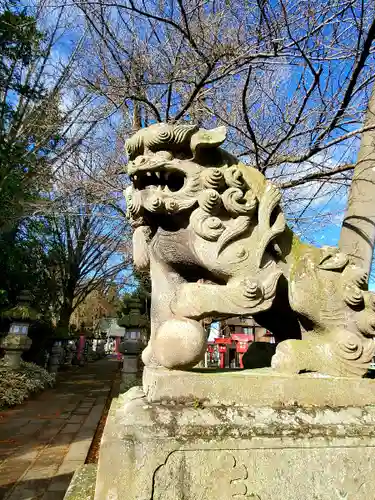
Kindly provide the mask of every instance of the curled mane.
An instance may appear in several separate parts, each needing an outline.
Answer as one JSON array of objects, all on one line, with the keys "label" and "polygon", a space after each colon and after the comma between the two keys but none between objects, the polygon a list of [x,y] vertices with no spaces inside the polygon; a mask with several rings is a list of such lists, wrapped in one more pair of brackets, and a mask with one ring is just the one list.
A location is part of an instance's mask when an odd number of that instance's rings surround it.
[{"label": "curled mane", "polygon": [[192,135],[198,131],[198,127],[194,125],[172,125],[161,123],[163,124],[156,124],[144,129],[139,130],[133,137],[126,141],[125,148],[130,160],[134,160],[138,156],[143,154],[146,149],[155,152],[162,149],[172,149],[176,148],[181,149],[190,149],[190,142]]}]

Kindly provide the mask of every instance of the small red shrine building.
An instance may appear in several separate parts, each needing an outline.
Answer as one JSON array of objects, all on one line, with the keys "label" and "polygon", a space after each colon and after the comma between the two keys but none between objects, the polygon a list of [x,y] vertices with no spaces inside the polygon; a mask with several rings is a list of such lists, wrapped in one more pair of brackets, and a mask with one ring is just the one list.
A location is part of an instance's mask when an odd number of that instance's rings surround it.
[{"label": "small red shrine building", "polygon": [[220,330],[221,336],[214,339],[214,342],[209,342],[207,350],[210,365],[215,364],[215,353],[218,353],[218,364],[220,368],[243,368],[242,357],[247,350],[251,342],[255,341],[275,343],[273,335],[268,331],[260,326],[251,318],[236,317],[228,319],[222,322]]}]

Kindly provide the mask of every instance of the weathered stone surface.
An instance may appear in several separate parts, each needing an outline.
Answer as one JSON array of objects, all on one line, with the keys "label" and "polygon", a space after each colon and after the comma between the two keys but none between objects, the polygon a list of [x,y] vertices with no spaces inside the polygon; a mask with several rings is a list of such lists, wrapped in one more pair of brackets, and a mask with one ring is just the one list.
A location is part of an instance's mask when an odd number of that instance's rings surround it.
[{"label": "weathered stone surface", "polygon": [[97,471],[97,466],[94,464],[86,464],[79,467],[74,474],[72,480],[66,493],[63,500],[94,500],[95,488],[96,475]]},{"label": "weathered stone surface", "polygon": [[127,355],[124,355],[122,371],[123,374],[137,374],[139,370],[139,356],[137,355],[125,354]]},{"label": "weathered stone surface", "polygon": [[17,369],[20,367],[22,353],[27,350],[31,347],[32,341],[27,335],[23,335],[19,334],[9,333],[1,340],[0,347],[5,349],[5,353],[4,357],[3,362],[7,364],[10,368]]},{"label": "weathered stone surface", "polygon": [[137,381],[139,380],[139,361],[140,353],[138,350],[138,354],[124,354],[123,365],[121,375],[121,379],[120,392],[126,392],[131,386],[137,385]]},{"label": "weathered stone surface", "polygon": [[339,249],[329,247],[317,248],[301,242],[287,226],[281,206],[281,192],[257,170],[244,164],[220,148],[226,137],[225,126],[205,131],[193,125],[155,124],[137,132],[126,144],[129,157],[128,173],[133,183],[126,192],[128,213],[134,228],[133,244],[134,264],[141,270],[150,270],[152,285],[151,335],[149,344],[142,355],[145,364],[181,369],[193,367],[203,354],[206,335],[199,322],[204,317],[224,317],[251,314],[259,324],[272,331],[279,343],[271,366],[280,372],[297,373],[306,370],[338,376],[364,376],[375,353],[375,295],[367,290],[367,272],[355,265]]},{"label": "weathered stone surface", "polygon": [[331,500],[335,499],[368,500],[375,496],[372,472],[375,465],[375,406],[339,408],[302,408],[297,406],[274,408],[236,407],[147,403],[140,388],[133,388],[113,402],[108,418],[101,445],[96,486],[95,500],[213,500],[243,499],[262,500]]},{"label": "weathered stone surface", "polygon": [[[346,447],[340,449],[315,447],[311,449],[306,448],[240,450],[218,450],[176,451],[169,456],[166,461],[155,473],[153,500],[206,500],[210,499],[225,500],[232,498],[244,500],[293,500],[321,500],[343,499],[358,500],[371,498],[375,491],[371,476],[371,468],[374,464],[373,453],[375,448],[366,448],[362,449]],[[182,477],[182,481],[175,480]]]},{"label": "weathered stone surface", "polygon": [[187,402],[201,401],[213,405],[228,405],[275,406],[286,405],[315,406],[319,407],[326,406],[337,407],[375,405],[375,380],[324,376],[311,373],[296,375],[281,374],[268,369],[225,371],[192,370],[188,371],[168,370],[161,367],[145,367],[143,375],[143,388],[149,402],[159,402],[166,401]]},{"label": "weathered stone surface", "polygon": [[55,342],[52,348],[52,350],[48,363],[48,368],[49,372],[53,373],[57,373],[59,368],[60,363],[62,354],[62,348],[58,342]]}]

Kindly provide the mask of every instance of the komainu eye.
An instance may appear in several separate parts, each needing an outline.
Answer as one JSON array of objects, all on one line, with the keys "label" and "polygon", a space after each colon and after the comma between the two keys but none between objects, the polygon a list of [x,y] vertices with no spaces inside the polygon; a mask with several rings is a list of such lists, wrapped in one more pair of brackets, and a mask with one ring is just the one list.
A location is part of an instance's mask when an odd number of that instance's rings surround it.
[{"label": "komainu eye", "polygon": [[134,164],[138,166],[145,164],[147,160],[146,159],[144,156],[140,156],[138,157],[134,160]]}]

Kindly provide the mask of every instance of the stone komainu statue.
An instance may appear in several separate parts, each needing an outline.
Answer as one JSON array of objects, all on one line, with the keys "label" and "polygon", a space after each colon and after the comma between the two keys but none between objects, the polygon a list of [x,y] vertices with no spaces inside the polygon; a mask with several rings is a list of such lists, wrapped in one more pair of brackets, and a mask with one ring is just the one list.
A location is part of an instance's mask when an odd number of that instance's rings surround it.
[{"label": "stone komainu statue", "polygon": [[191,125],[155,124],[136,133],[126,144],[129,160],[128,171],[132,184],[126,191],[128,214],[134,228],[134,263],[137,268],[150,271],[152,287],[151,338],[142,356],[145,364],[180,369],[192,367],[201,359],[206,347],[206,334],[199,321],[205,317],[228,317],[238,315],[252,315],[258,323],[273,332],[278,345],[271,364],[274,369],[289,373],[311,370],[333,375],[361,376],[365,374],[374,355],[375,313],[375,296],[367,290],[368,277],[362,269],[351,264],[347,256],[338,249],[329,247],[318,248],[301,242],[287,226],[280,204],[281,196],[280,190],[254,168],[245,165],[219,147],[225,141],[226,133],[224,126],[208,131]]}]

